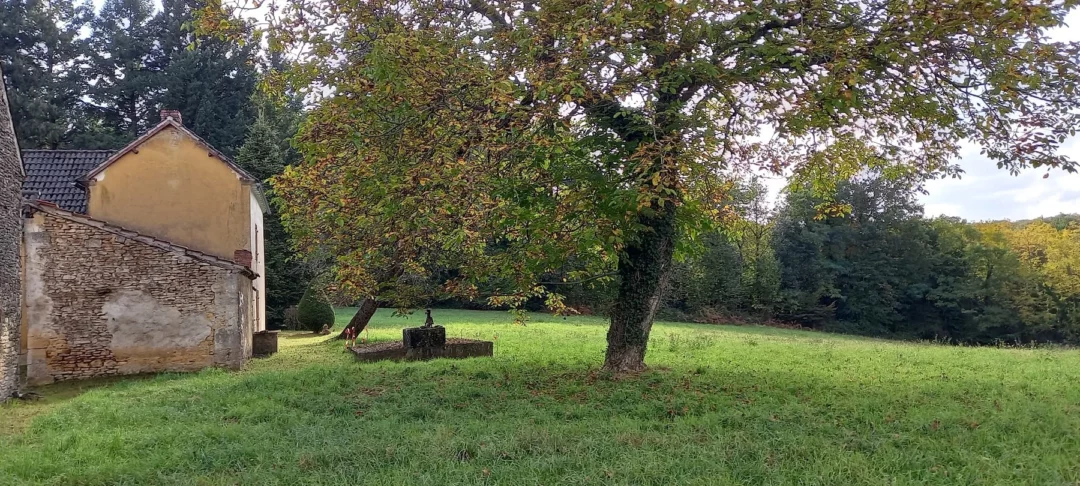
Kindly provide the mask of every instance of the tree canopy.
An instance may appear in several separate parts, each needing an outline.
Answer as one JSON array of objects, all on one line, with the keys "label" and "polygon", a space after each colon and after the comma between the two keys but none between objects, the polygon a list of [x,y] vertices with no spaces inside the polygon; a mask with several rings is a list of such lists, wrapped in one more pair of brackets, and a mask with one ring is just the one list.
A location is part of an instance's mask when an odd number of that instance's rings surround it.
[{"label": "tree canopy", "polygon": [[[447,291],[469,295],[480,281],[499,281],[498,298],[531,296],[544,272],[576,262],[583,278],[614,272],[617,279],[605,367],[616,371],[642,370],[651,324],[669,278],[676,249],[692,248],[703,230],[725,221],[733,210],[726,202],[730,170],[746,168],[788,172],[819,194],[829,194],[832,181],[870,170],[917,185],[927,177],[957,174],[953,161],[965,140],[980,145],[986,156],[1008,171],[1052,167],[1075,170],[1077,164],[1059,151],[1080,117],[1078,44],[1052,41],[1046,36],[1077,3],[1070,0],[902,2],[883,0],[745,1],[481,0],[307,3],[296,0],[274,6],[267,23],[270,46],[301,56],[288,81],[322,96],[298,139],[304,162],[277,179],[284,220],[304,248],[331,247],[339,281],[361,294],[381,294],[386,281],[375,276],[397,265],[414,274],[438,264],[460,269],[444,286]],[[211,9],[202,17],[203,27],[230,33],[229,10]],[[825,199],[816,209],[825,214],[842,208]]]},{"label": "tree canopy", "polygon": [[80,95],[85,92],[86,64],[82,57],[85,53],[87,40],[80,37],[80,30],[87,26],[94,13],[87,6],[77,6],[71,1],[2,0],[0,6],[0,60],[19,146],[26,148],[55,148],[70,143],[74,126],[80,117],[82,105]]},{"label": "tree canopy", "polygon": [[[229,156],[238,150],[256,113],[250,101],[257,79],[258,44],[250,42],[225,42],[212,38],[196,39],[192,28],[193,14],[206,3],[202,0],[166,0],[158,10],[152,2],[140,0],[106,0],[96,14],[91,6],[67,1],[36,1],[0,0],[0,58],[12,106],[12,117],[22,149],[115,149],[123,146],[160,121],[158,111],[164,108],[181,110],[185,124]],[[238,36],[250,33],[239,23]]]}]

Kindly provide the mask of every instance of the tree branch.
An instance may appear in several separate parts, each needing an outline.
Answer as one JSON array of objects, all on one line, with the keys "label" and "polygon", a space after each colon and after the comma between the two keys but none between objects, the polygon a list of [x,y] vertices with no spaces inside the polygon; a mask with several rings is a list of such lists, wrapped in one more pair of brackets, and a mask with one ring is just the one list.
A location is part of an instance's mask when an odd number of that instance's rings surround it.
[{"label": "tree branch", "polygon": [[618,275],[618,272],[609,272],[607,273],[591,276],[587,278],[575,281],[563,282],[538,282],[538,284],[543,285],[564,285],[569,286],[574,285],[578,285],[586,283],[604,278]]}]

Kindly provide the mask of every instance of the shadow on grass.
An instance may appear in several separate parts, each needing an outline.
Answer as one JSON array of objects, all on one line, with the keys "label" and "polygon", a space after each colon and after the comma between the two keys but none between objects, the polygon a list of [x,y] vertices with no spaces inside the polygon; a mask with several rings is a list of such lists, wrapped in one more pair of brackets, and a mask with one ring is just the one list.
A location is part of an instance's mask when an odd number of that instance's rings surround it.
[{"label": "shadow on grass", "polygon": [[11,400],[0,405],[0,436],[19,434],[27,428],[35,417],[54,410],[60,406],[89,392],[104,390],[114,387],[125,387],[136,386],[140,383],[155,380],[184,378],[185,374],[171,373],[144,374],[104,377],[74,381],[69,381],[34,387],[26,387],[23,391],[29,398],[22,400]]}]

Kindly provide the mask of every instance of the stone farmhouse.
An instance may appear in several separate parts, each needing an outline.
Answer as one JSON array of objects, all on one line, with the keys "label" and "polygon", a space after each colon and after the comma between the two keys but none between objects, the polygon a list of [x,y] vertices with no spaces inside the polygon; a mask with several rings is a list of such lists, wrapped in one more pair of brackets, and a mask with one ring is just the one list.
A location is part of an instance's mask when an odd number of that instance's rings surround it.
[{"label": "stone farmhouse", "polygon": [[[18,355],[26,385],[39,385],[57,381],[134,373],[195,370],[211,366],[238,368],[252,355],[252,334],[265,329],[263,215],[268,209],[258,181],[185,127],[177,111],[163,111],[160,123],[120,151],[62,150],[24,150],[20,168],[25,172],[20,213],[14,219],[20,223],[21,255],[14,263],[20,276],[21,306],[10,307],[6,275],[0,275],[0,307],[4,323],[16,318]],[[6,186],[16,175],[3,141],[5,120],[0,116],[0,191],[9,190]],[[0,253],[2,272],[8,271],[7,253],[8,193],[0,193]],[[0,351],[0,358],[10,361],[10,352]]]}]

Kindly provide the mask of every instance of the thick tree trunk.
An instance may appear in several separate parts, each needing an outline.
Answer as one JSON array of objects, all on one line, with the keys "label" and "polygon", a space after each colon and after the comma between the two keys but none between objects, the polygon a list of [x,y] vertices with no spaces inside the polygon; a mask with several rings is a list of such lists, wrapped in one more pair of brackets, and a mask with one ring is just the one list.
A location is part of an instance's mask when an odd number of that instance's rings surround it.
[{"label": "thick tree trunk", "polygon": [[348,325],[342,330],[337,339],[344,339],[346,330],[351,329],[355,329],[355,335],[357,335],[365,329],[372,317],[378,308],[378,300],[369,297],[364,299],[361,303],[357,311],[351,319]]},{"label": "thick tree trunk", "polygon": [[674,204],[667,204],[649,216],[640,216],[639,220],[647,229],[639,240],[628,245],[620,257],[618,272],[621,278],[618,296],[613,308],[609,330],[607,335],[608,345],[604,366],[606,370],[618,372],[631,372],[645,370],[644,359],[650,332],[656,312],[660,304],[670,271],[676,236],[675,209]]}]

